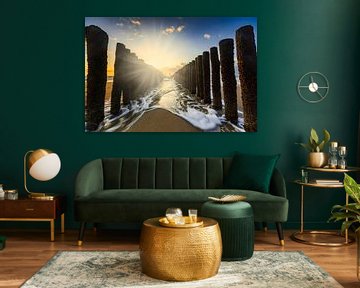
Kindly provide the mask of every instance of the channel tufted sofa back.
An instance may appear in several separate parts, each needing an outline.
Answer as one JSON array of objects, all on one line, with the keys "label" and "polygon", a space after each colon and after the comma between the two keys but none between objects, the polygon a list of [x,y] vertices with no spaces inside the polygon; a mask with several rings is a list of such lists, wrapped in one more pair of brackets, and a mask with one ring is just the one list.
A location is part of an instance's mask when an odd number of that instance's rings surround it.
[{"label": "channel tufted sofa back", "polygon": [[224,177],[229,169],[231,164],[232,158],[104,158],[102,162],[104,185],[104,189],[214,189],[222,187]]}]

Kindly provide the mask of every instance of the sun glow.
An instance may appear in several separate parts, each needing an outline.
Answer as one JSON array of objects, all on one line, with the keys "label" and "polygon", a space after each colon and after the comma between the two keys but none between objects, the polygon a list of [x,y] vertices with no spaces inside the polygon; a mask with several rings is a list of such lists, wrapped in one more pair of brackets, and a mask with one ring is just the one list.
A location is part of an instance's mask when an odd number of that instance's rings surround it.
[{"label": "sun glow", "polygon": [[144,60],[147,64],[151,65],[163,73],[168,76],[172,71],[175,72],[175,70],[179,68],[186,59],[186,43],[184,43],[174,37],[167,35],[152,34],[142,38],[138,40],[134,43],[129,43],[128,48],[130,48],[139,58]]}]

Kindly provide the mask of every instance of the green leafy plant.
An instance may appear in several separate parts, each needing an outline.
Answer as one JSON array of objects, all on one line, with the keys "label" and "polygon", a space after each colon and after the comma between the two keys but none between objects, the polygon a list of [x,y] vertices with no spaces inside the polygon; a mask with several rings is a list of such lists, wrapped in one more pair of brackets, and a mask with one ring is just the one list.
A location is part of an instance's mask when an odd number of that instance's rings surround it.
[{"label": "green leafy plant", "polygon": [[325,144],[330,140],[330,133],[325,129],[323,129],[323,132],[324,138],[321,142],[318,135],[315,129],[313,128],[312,127],[310,133],[309,142],[307,143],[295,143],[301,146],[310,152],[323,152]]},{"label": "green leafy plant", "polygon": [[[347,205],[334,205],[331,212],[332,215],[329,219],[329,221],[343,221],[341,228],[341,231],[344,232],[344,230],[349,228],[356,223],[360,223],[360,185],[356,183],[354,179],[345,173],[344,181],[344,185],[346,193],[355,201]],[[359,225],[356,230],[356,231],[360,229]]]}]

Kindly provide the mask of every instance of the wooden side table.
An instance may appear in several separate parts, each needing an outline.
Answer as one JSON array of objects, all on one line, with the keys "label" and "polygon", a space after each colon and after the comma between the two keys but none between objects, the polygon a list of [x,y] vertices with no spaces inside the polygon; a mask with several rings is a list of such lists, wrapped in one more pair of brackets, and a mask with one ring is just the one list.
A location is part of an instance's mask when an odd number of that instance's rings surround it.
[{"label": "wooden side table", "polygon": [[53,200],[41,200],[26,198],[20,198],[17,200],[0,200],[0,221],[46,221],[50,222],[50,240],[54,242],[54,233],[55,227],[54,222],[60,215],[61,219],[61,233],[64,233],[64,224],[65,212],[66,204],[64,196],[55,196]]}]

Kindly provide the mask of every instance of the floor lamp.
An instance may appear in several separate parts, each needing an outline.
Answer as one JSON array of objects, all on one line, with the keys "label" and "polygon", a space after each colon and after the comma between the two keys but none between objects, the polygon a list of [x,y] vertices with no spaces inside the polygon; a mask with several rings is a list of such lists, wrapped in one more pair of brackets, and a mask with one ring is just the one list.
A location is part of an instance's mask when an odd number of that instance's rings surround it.
[{"label": "floor lamp", "polygon": [[40,193],[30,192],[27,186],[27,171],[34,178],[40,181],[47,181],[55,177],[58,173],[60,171],[61,163],[59,156],[51,151],[46,149],[38,149],[26,152],[24,159],[24,186],[27,193],[30,198],[45,199],[49,200],[53,199],[53,196]]}]

